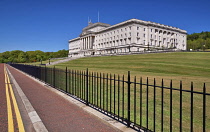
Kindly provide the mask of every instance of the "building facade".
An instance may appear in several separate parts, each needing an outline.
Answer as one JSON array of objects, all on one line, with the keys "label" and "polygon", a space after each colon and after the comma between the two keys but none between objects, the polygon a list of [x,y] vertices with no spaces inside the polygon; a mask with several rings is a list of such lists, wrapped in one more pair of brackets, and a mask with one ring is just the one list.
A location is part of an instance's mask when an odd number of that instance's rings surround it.
[{"label": "building facade", "polygon": [[95,23],[89,23],[88,27],[83,28],[82,32],[79,37],[69,40],[69,57],[77,56],[98,55],[114,54],[133,53],[149,51],[153,51],[170,50],[168,49],[175,50],[186,50],[186,42],[187,32],[178,28],[165,25],[148,21],[144,21],[136,19],[131,19],[126,21],[111,26],[111,25],[99,22]]}]

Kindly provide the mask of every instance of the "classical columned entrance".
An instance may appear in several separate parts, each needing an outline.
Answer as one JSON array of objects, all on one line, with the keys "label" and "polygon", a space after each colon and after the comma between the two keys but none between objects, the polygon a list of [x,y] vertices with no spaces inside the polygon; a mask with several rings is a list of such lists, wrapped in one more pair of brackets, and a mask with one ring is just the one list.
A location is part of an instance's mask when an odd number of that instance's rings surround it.
[{"label": "classical columned entrance", "polygon": [[94,39],[95,36],[91,36],[93,35],[89,36],[86,36],[81,38],[81,46],[82,50],[93,49],[93,45]]}]

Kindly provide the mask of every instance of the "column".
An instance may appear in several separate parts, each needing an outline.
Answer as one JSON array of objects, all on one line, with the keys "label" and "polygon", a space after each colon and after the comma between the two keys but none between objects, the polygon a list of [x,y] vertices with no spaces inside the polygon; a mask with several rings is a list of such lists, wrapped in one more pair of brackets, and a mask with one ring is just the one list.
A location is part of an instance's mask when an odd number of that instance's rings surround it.
[{"label": "column", "polygon": [[87,38],[85,38],[85,49],[87,49]]},{"label": "column", "polygon": [[82,37],[82,49],[84,49],[84,39]]},{"label": "column", "polygon": [[85,38],[83,38],[83,51],[85,48]]},{"label": "column", "polygon": [[86,38],[84,38],[84,49],[86,49]]},{"label": "column", "polygon": [[91,36],[89,36],[89,49],[91,49]]},{"label": "column", "polygon": [[90,38],[90,48],[93,49],[92,36]]},{"label": "column", "polygon": [[83,51],[85,48],[85,44],[84,46],[85,42],[84,37],[83,39]]},{"label": "column", "polygon": [[89,49],[89,35],[87,38],[87,49]]},{"label": "column", "polygon": [[85,48],[85,38],[82,39],[83,43],[83,51]]}]

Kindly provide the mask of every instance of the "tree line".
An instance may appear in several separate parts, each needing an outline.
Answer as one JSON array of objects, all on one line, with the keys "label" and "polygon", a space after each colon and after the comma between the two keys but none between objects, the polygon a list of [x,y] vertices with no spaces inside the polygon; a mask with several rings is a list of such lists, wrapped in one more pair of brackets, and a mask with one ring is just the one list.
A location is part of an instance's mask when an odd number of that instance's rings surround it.
[{"label": "tree line", "polygon": [[189,49],[196,50],[203,50],[210,49],[210,32],[203,32],[199,33],[194,33],[187,36],[187,50],[191,50]]},{"label": "tree line", "polygon": [[49,59],[50,58],[56,58],[67,57],[68,55],[68,50],[62,49],[64,50],[60,50],[56,52],[44,52],[39,50],[33,51],[27,51],[25,52],[20,50],[8,51],[1,53],[0,54],[0,63],[10,63],[8,62],[15,63],[27,63],[40,61],[44,61]]}]

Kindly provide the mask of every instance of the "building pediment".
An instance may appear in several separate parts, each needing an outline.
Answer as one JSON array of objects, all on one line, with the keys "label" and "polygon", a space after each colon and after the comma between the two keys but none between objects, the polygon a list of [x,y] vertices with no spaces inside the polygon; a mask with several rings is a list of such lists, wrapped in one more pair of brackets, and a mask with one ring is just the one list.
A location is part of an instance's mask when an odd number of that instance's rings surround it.
[{"label": "building pediment", "polygon": [[82,33],[81,32],[80,37],[83,36],[90,34],[96,33],[97,32],[102,29],[109,27],[110,27],[110,24],[103,23],[99,22],[95,23],[90,23],[87,27],[83,28]]}]

